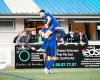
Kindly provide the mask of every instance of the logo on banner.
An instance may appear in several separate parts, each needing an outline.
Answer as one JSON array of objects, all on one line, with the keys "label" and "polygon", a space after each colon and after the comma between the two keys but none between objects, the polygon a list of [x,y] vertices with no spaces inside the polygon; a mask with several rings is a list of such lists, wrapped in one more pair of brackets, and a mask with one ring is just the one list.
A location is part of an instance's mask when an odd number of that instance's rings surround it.
[{"label": "logo on banner", "polygon": [[96,46],[88,46],[88,47],[84,52],[83,50],[83,55],[86,57],[100,57],[100,48],[96,48]]}]

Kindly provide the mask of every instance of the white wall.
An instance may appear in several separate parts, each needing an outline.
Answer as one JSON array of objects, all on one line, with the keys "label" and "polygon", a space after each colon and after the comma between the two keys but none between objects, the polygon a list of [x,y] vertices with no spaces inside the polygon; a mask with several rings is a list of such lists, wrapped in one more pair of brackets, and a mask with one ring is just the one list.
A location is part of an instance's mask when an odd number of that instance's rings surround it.
[{"label": "white wall", "polygon": [[[3,49],[1,50],[2,51],[2,53],[6,53],[7,54],[7,53],[11,55],[11,58],[10,61],[12,61],[10,63],[12,63],[8,65],[8,66],[10,65],[10,66],[13,66],[14,67],[15,64],[15,48],[14,48],[14,44],[12,43],[15,36],[17,36],[19,32],[23,31],[24,30],[24,19],[15,19],[15,29],[0,29],[0,49]],[[11,53],[10,53],[7,51],[6,50],[10,50]],[[4,49],[5,49],[5,50]],[[4,51],[4,52],[3,52]],[[1,57],[2,58],[2,57]]]},{"label": "white wall", "polygon": [[24,29],[24,19],[15,19],[15,29],[0,29],[0,43],[12,43],[14,38],[18,33]]},{"label": "white wall", "polygon": [[[12,55],[12,48],[14,48],[12,44],[2,44],[0,43],[0,69],[3,69],[7,67],[15,66],[13,65],[14,64],[14,56],[13,56],[13,59],[11,55]],[[15,55],[13,54],[13,55]],[[14,49],[13,49],[14,50]],[[13,62],[12,62],[13,61]]]}]

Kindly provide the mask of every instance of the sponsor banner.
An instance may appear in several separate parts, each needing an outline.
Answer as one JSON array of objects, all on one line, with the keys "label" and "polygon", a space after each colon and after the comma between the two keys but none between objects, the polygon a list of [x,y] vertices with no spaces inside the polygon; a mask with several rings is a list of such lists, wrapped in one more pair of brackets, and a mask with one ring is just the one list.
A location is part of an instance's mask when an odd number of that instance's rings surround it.
[{"label": "sponsor banner", "polygon": [[84,53],[82,53],[84,58],[83,59],[82,61],[81,59],[81,65],[85,67],[100,67],[100,45],[89,45],[85,51],[82,52]]},{"label": "sponsor banner", "polygon": [[[78,44],[79,45],[70,44],[68,45],[62,45],[58,46],[57,52],[58,51],[56,63],[52,66],[55,68],[77,68],[81,67],[79,68],[86,67],[100,67],[100,46],[98,45],[89,45],[85,51],[82,51],[82,45]],[[16,69],[21,68],[43,68],[44,66],[43,56],[43,52],[39,51],[39,50],[41,47],[41,45],[37,45],[38,44],[34,45],[31,45],[35,47],[36,47],[36,51],[33,51],[26,47],[23,50],[21,44],[20,46],[18,45],[15,46],[15,67]]]}]

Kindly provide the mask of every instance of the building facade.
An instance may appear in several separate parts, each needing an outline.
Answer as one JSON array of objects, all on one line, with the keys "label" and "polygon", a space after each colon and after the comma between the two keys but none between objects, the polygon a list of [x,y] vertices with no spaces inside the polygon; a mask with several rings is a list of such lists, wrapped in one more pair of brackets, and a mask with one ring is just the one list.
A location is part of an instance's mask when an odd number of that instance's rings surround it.
[{"label": "building facade", "polygon": [[[42,28],[45,22],[39,16],[38,12],[42,9],[46,10],[45,11],[50,13],[56,17],[58,21],[64,25],[65,32],[67,33],[70,31],[76,32],[77,31],[82,31],[86,33],[88,37],[89,40],[96,41],[100,40],[100,5],[100,1],[98,0],[41,0],[43,1],[39,0],[0,0],[0,47],[1,51],[0,53],[5,52],[5,56],[9,51],[9,60],[11,57],[11,60],[9,61],[9,65],[14,66],[14,54],[14,42],[13,44],[14,37],[18,35],[18,33],[26,29],[27,28],[35,28],[38,30]],[[7,49],[8,51],[6,51]]]}]

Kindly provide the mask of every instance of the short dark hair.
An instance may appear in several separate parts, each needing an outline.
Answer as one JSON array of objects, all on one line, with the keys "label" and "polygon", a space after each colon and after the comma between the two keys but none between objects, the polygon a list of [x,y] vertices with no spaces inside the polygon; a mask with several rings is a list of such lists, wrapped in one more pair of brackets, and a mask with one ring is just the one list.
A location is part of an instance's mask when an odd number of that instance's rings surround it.
[{"label": "short dark hair", "polygon": [[44,10],[40,10],[39,13],[44,12],[45,14],[45,11]]}]

